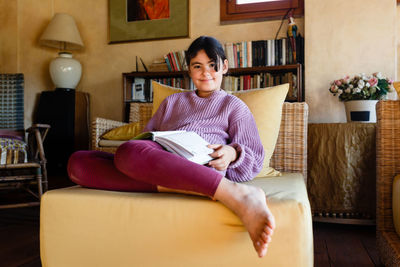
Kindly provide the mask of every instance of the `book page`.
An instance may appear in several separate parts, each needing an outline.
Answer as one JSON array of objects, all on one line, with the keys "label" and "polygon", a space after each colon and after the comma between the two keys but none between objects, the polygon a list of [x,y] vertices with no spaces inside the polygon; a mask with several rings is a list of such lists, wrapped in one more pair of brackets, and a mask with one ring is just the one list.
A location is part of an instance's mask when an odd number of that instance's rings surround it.
[{"label": "book page", "polygon": [[196,163],[204,164],[213,159],[209,154],[213,153],[213,149],[206,147],[209,143],[196,133],[194,132],[180,132],[182,133],[177,133],[155,137],[155,141],[160,143],[162,145],[168,150],[172,152],[182,156],[190,160],[195,162],[199,160],[202,161]]}]

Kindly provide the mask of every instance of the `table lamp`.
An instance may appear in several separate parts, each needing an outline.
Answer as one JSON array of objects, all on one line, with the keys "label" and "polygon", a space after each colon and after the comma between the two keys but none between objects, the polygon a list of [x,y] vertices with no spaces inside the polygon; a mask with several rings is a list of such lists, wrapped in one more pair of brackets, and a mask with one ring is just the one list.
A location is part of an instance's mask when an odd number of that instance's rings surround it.
[{"label": "table lamp", "polygon": [[57,57],[51,61],[49,70],[51,78],[56,87],[56,89],[71,90],[75,89],[80,80],[82,72],[82,68],[80,62],[72,57],[72,53],[66,51],[69,50],[76,50],[84,47],[81,37],[73,17],[64,13],[56,13],[40,38],[39,42],[41,45],[61,49]]}]

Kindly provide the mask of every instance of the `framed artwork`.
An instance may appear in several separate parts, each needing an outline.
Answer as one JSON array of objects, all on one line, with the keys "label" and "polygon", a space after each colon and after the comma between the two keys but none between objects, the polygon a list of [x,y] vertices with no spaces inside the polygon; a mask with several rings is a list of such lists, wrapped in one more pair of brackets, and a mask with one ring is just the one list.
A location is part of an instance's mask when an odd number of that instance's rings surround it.
[{"label": "framed artwork", "polygon": [[175,38],[180,38],[189,37],[189,0],[109,0],[109,33],[110,43],[114,43],[149,40]]}]

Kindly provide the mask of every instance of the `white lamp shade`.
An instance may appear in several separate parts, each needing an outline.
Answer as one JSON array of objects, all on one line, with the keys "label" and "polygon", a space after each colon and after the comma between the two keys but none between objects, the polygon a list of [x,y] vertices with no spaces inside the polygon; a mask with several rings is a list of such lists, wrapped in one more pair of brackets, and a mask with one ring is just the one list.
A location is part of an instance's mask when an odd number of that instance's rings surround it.
[{"label": "white lamp shade", "polygon": [[50,75],[53,82],[57,88],[68,89],[75,89],[80,80],[82,72],[82,68],[80,62],[72,57],[72,54],[65,52],[61,52],[58,57],[52,60],[50,64]]},{"label": "white lamp shade", "polygon": [[45,46],[57,48],[61,49],[74,50],[83,48],[83,43],[79,32],[73,17],[67,14],[63,13],[56,13],[45,30],[40,38],[40,44]]}]

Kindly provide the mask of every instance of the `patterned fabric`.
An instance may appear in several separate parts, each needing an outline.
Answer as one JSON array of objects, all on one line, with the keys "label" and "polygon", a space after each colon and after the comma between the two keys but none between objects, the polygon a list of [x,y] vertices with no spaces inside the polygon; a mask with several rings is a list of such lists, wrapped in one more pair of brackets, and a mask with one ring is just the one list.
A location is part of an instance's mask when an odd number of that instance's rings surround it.
[{"label": "patterned fabric", "polygon": [[17,130],[24,129],[24,78],[23,74],[0,74],[0,129],[4,129]]},{"label": "patterned fabric", "polygon": [[27,161],[27,147],[26,143],[22,141],[17,139],[7,138],[0,138],[0,164],[7,164],[26,163]]}]

